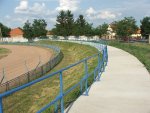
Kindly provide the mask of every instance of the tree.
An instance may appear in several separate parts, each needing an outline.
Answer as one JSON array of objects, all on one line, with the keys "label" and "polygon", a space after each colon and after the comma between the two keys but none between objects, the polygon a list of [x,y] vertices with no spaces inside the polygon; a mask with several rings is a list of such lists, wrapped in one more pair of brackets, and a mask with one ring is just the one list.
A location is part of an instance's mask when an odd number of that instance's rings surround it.
[{"label": "tree", "polygon": [[34,19],[33,23],[32,24],[28,21],[24,24],[23,29],[24,33],[24,37],[28,39],[30,41],[31,41],[35,38],[37,37],[46,36],[47,32],[46,28],[47,24],[45,20],[43,19],[38,19],[40,20]]},{"label": "tree", "polygon": [[150,33],[150,17],[144,17],[141,21],[141,27],[140,25],[142,37],[143,36],[147,38],[148,38],[148,36]]},{"label": "tree", "polygon": [[66,18],[65,25],[66,23],[67,36],[68,36],[72,35],[73,31],[74,20],[73,13],[72,15],[71,11],[67,10],[69,11],[66,11]]},{"label": "tree", "polygon": [[79,15],[79,16],[75,22],[74,27],[74,34],[77,36],[85,35],[85,31],[86,25],[87,24],[86,20],[85,20],[83,15]]},{"label": "tree", "polygon": [[0,22],[1,34],[2,32],[2,37],[9,37],[9,33],[11,29],[10,28],[6,26],[1,23]]},{"label": "tree", "polygon": [[129,42],[129,37],[130,39],[131,34],[135,33],[138,27],[137,27],[135,19],[132,17],[125,17],[124,19],[117,22],[116,23],[116,28],[115,28],[117,36],[120,36],[118,37],[124,40],[127,40],[127,38]]},{"label": "tree", "polygon": [[91,36],[93,36],[93,29],[92,25],[94,25],[87,22],[86,23],[84,30],[85,30],[84,33],[85,31],[84,35],[88,37]]},{"label": "tree", "polygon": [[71,11],[67,10],[69,11],[62,11],[64,10],[60,11],[59,15],[57,17],[57,21],[56,19],[57,22],[55,26],[56,26],[55,33],[57,35],[64,36],[65,37],[73,34],[73,30],[74,22],[73,13],[72,15]]},{"label": "tree", "polygon": [[27,41],[32,41],[34,39],[33,28],[30,22],[27,20],[28,21],[24,24],[23,28],[23,32],[24,32],[23,36],[29,40]]},{"label": "tree", "polygon": [[65,26],[66,16],[64,11],[60,11],[59,15],[57,17],[57,21],[56,19],[57,22],[55,26],[56,26],[55,33],[56,35],[65,36],[66,35]]},{"label": "tree", "polygon": [[95,29],[95,35],[99,35],[99,37],[103,37],[102,36],[107,34],[108,24],[104,23],[101,25],[100,25],[96,28]]},{"label": "tree", "polygon": [[37,37],[46,36],[47,32],[46,28],[47,26],[47,24],[45,20],[43,19],[34,19],[32,26],[33,30],[34,37]]}]

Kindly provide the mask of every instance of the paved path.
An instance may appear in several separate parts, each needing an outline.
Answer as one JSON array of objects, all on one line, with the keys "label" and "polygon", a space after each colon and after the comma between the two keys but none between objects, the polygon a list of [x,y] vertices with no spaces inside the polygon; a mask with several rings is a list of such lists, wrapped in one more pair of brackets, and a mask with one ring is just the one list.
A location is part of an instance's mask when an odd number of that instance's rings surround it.
[{"label": "paved path", "polygon": [[[48,50],[47,48],[44,48],[32,46],[27,46],[11,45],[0,45],[0,47],[9,49],[12,52],[8,54],[8,56],[1,59],[0,60],[0,80],[1,80],[3,69],[4,66],[5,70],[5,77],[3,82],[5,82],[12,79],[17,77],[25,73],[29,70],[29,71],[36,68],[36,67],[39,63],[39,66],[43,64],[44,64],[49,61],[52,56],[52,50]],[[26,61],[26,66],[25,64]]]},{"label": "paved path", "polygon": [[108,47],[109,59],[108,65],[106,69],[101,78],[101,81],[99,82],[94,83],[91,88],[89,94],[89,96],[81,96],[71,105],[69,109],[66,110],[67,113],[150,113],[150,76],[148,72],[143,65],[139,61],[139,60],[130,54],[122,50],[112,47]]}]

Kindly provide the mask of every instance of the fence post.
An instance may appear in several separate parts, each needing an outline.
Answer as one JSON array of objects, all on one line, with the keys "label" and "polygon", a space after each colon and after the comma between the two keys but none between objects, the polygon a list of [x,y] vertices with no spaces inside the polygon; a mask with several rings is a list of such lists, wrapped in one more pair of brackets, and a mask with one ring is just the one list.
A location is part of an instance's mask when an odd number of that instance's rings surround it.
[{"label": "fence post", "polygon": [[3,108],[2,97],[0,97],[0,113],[3,113]]},{"label": "fence post", "polygon": [[1,85],[5,77],[5,72],[4,67],[2,73],[2,78],[0,82]]},{"label": "fence post", "polygon": [[61,103],[61,113],[64,113],[64,103],[63,90],[63,79],[62,72],[60,72],[60,91],[61,101],[60,99]]},{"label": "fence post", "polygon": [[41,66],[41,70],[42,74],[41,76],[44,75],[44,68],[45,67]]},{"label": "fence post", "polygon": [[28,80],[28,84],[30,81],[30,75],[29,71],[26,60],[25,59],[25,64],[26,70],[28,74],[27,75],[28,79],[27,77]]},{"label": "fence post", "polygon": [[9,89],[9,82],[7,80],[6,85],[6,91],[10,90]]},{"label": "fence post", "polygon": [[85,84],[86,96],[88,96],[88,66],[87,61],[86,59],[84,63],[85,71],[85,79],[86,77]]}]

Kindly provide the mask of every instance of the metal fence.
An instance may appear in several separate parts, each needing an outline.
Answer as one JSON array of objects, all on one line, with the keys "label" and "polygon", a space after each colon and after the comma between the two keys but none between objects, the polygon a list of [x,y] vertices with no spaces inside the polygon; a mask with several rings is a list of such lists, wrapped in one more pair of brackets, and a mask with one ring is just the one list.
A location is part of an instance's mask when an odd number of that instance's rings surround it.
[{"label": "metal fence", "polygon": [[[33,69],[11,80],[7,81],[4,83],[0,84],[0,93],[2,93],[14,88],[30,82],[38,78],[39,78],[44,75],[48,72],[55,66],[60,62],[63,57],[63,54],[59,48],[55,46],[46,45],[42,45],[32,44],[25,43],[22,45],[37,46],[42,47],[49,48],[53,49],[55,53],[54,57],[45,63],[45,64],[35,67],[35,69]],[[5,70],[4,69],[2,73],[5,74]],[[4,75],[2,79],[2,80],[5,79]],[[21,45],[19,44],[15,43],[18,45]],[[14,43],[13,44],[14,46]]]},{"label": "metal fence", "polygon": [[[58,113],[58,109],[59,109],[61,113],[64,113],[64,97],[70,93],[72,91],[78,87],[80,87],[80,91],[83,93],[85,90],[85,95],[88,95],[88,79],[91,77],[95,80],[93,81],[100,80],[101,75],[104,71],[108,61],[108,57],[107,46],[105,45],[99,46],[99,44],[93,45],[94,46],[99,49],[100,49],[101,52],[90,57],[84,59],[76,63],[59,70],[60,71],[57,71],[42,77],[32,81],[19,87],[15,88],[4,93],[0,94],[0,113],[3,113],[3,106],[2,99],[7,96],[16,92],[22,90],[27,87],[31,86],[39,82],[49,78],[53,77],[57,75],[59,75],[59,87],[60,85],[59,95],[52,101],[44,107],[37,112],[38,113],[40,113],[44,111],[48,108],[52,106],[53,104],[55,107],[54,112],[57,113]],[[66,90],[64,90],[64,84],[63,75],[64,71],[69,70],[69,69],[78,65],[81,65],[79,64],[84,64],[84,70],[85,74],[84,77],[80,79],[80,81],[75,84],[71,87],[70,87]],[[93,58],[97,58],[97,62],[98,62],[97,66],[89,73],[88,65],[87,62]],[[58,103],[60,104],[60,109],[58,104]],[[102,54],[102,57],[99,56]]]}]

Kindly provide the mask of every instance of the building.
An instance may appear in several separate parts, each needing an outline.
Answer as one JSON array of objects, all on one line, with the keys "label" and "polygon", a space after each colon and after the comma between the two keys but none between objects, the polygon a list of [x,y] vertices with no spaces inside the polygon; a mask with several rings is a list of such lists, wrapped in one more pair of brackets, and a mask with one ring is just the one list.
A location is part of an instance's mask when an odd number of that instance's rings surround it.
[{"label": "building", "polygon": [[141,33],[141,29],[138,29],[135,33],[131,35],[131,38],[134,39],[141,39],[142,37]]},{"label": "building", "polygon": [[111,24],[110,24],[107,29],[107,32],[106,39],[115,39],[116,38],[116,34],[113,30]]},{"label": "building", "polygon": [[16,29],[11,29],[10,34],[9,32],[10,38],[5,38],[5,40],[3,41],[10,42],[27,42],[28,40],[27,39],[23,37],[23,33],[24,34],[22,29],[18,28],[14,28]]},{"label": "building", "polygon": [[11,38],[23,38],[23,30],[22,30],[19,28],[14,28],[16,29],[11,29],[10,33],[9,33]]}]

